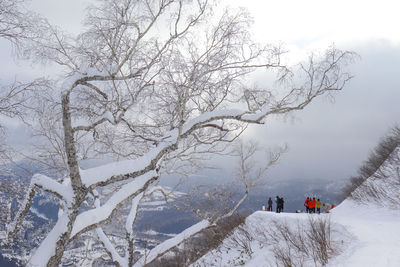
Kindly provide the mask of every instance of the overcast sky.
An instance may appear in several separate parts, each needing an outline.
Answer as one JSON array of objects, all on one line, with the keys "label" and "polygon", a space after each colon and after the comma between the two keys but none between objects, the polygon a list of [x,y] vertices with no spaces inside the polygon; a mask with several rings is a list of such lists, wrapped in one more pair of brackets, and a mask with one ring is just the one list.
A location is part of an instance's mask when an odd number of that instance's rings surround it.
[{"label": "overcast sky", "polygon": [[[400,24],[399,5],[396,1],[379,0],[373,1],[356,1],[340,0],[332,1],[310,0],[304,1],[228,0],[230,5],[247,7],[254,18],[255,23],[252,30],[258,41],[265,42],[283,42],[292,54],[292,58],[297,60],[312,50],[325,48],[333,43],[340,49],[353,50],[361,56],[361,60],[355,63],[352,69],[355,77],[343,92],[336,95],[334,102],[326,98],[319,99],[305,110],[294,114],[294,118],[285,121],[270,119],[265,126],[251,127],[245,138],[258,140],[263,146],[272,146],[287,143],[290,150],[282,159],[281,163],[271,171],[270,177],[282,179],[308,178],[335,179],[343,179],[355,174],[362,161],[366,159],[370,150],[376,145],[380,137],[386,133],[389,128],[400,121],[400,36],[398,28]],[[80,0],[31,0],[32,9],[45,15],[50,21],[69,31],[79,31],[81,21],[84,13],[83,9],[88,1]],[[10,56],[10,48],[4,41],[0,41],[1,80],[8,79],[17,73],[28,72],[30,68],[13,62]],[[21,142],[22,130],[16,124],[8,123],[14,133],[8,140],[14,144]]]},{"label": "overcast sky", "polygon": [[282,159],[279,165],[272,170],[271,176],[275,178],[290,179],[300,178],[343,179],[355,174],[358,168],[388,129],[395,124],[400,122],[400,36],[397,29],[400,24],[400,16],[396,13],[400,6],[397,1],[348,1],[344,0],[332,1],[291,1],[233,0],[244,6],[250,2],[249,9],[255,18],[255,34],[263,41],[283,41],[295,54],[303,55],[315,49],[321,49],[334,43],[338,48],[352,50],[358,53],[362,58],[351,68],[355,76],[344,91],[336,95],[334,103],[327,99],[319,99],[305,110],[295,114],[295,119],[286,121],[272,120],[262,129],[252,129],[251,136],[262,140],[263,144],[288,142],[289,152]]}]

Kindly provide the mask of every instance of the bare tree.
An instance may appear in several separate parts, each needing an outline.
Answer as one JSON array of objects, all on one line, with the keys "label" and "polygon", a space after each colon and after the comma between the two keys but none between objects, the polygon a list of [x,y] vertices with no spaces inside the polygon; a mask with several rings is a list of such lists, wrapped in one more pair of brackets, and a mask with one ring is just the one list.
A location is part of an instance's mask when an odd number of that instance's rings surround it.
[{"label": "bare tree", "polygon": [[32,12],[28,11],[25,5],[27,1],[25,0],[0,0],[0,38],[4,38],[10,41],[15,45],[19,43],[22,39],[26,38],[31,35],[34,31],[35,24],[33,24],[31,19],[40,20],[38,16]]},{"label": "bare tree", "polygon": [[[25,0],[0,0],[0,38],[8,40],[15,47],[14,52],[21,52],[23,54],[24,49],[18,49],[21,42],[28,40],[34,40],[40,33],[40,29],[45,22],[40,16],[28,10],[25,5],[27,1]],[[35,87],[43,85],[47,82],[42,79],[35,80],[37,81],[24,83],[16,80],[7,85],[0,85],[0,115],[12,117],[21,117],[23,108],[26,108],[28,95],[28,92]]]},{"label": "bare tree", "polygon": [[[118,208],[128,201],[134,200],[156,183],[163,171],[179,166],[179,162],[192,163],[195,158],[204,154],[221,151],[243,132],[248,124],[262,124],[268,117],[303,109],[318,96],[341,90],[352,77],[342,69],[353,59],[353,53],[331,47],[321,55],[311,55],[308,62],[290,68],[281,64],[280,57],[283,52],[280,47],[258,45],[253,42],[247,30],[249,26],[249,15],[243,10],[233,12],[226,10],[218,20],[213,19],[210,1],[161,0],[125,1],[101,0],[89,8],[84,32],[77,36],[67,35],[47,24],[41,25],[42,34],[24,43],[24,53],[40,60],[56,63],[64,69],[64,75],[52,89],[54,95],[61,94],[61,101],[55,101],[53,107],[59,107],[60,113],[53,109],[54,116],[60,115],[55,123],[62,126],[63,145],[59,148],[66,164],[67,176],[59,180],[38,174],[33,176],[24,205],[9,228],[10,241],[17,231],[30,207],[37,188],[41,188],[56,195],[62,203],[63,211],[56,224],[31,258],[28,266],[57,266],[60,262],[66,247],[75,238],[88,231],[99,227],[110,220]],[[277,88],[271,89],[248,86],[250,72],[275,70],[278,74]],[[111,164],[85,170],[79,168],[79,160],[98,155],[115,156],[120,160]],[[119,184],[119,188],[106,201],[98,201],[97,193],[102,187]],[[203,221],[187,232],[194,233],[195,229],[207,227],[211,222]],[[81,210],[82,205],[90,201],[95,205],[88,210]],[[206,26],[204,22],[211,22],[212,26]]]},{"label": "bare tree", "polygon": [[[11,43],[14,48],[15,54],[23,55],[23,50],[19,49],[21,42],[28,40],[34,40],[40,32],[41,25],[45,23],[38,15],[28,10],[25,5],[27,0],[0,0],[0,39],[5,39]],[[29,82],[25,82],[15,79],[10,82],[4,82],[4,77],[0,77],[0,116],[6,116],[4,117],[23,119],[30,107],[30,100],[33,91],[39,91],[39,88],[44,87],[48,85],[48,81],[40,78]],[[12,149],[3,143],[4,135],[4,125],[0,124],[1,135],[0,148],[0,154],[1,162],[8,161],[12,157],[7,153]]]}]

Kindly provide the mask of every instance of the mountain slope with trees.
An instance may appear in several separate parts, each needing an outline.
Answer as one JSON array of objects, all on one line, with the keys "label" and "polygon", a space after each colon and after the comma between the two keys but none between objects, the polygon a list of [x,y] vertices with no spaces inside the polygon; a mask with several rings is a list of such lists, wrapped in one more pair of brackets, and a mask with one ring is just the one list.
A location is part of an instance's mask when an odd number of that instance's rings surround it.
[{"label": "mountain slope with trees", "polygon": [[380,141],[374,150],[370,154],[367,160],[362,165],[358,171],[358,175],[350,178],[350,180],[343,189],[342,200],[347,197],[357,201],[366,203],[375,202],[382,205],[387,205],[394,208],[399,207],[400,177],[400,173],[399,169],[400,163],[400,159],[398,151],[400,148],[400,126],[394,126]]}]

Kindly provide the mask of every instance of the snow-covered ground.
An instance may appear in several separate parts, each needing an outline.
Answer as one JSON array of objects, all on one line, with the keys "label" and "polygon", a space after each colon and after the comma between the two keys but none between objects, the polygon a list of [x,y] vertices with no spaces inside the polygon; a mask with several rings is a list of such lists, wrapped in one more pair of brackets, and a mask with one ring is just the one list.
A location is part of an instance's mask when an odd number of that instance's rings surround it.
[{"label": "snow-covered ground", "polygon": [[[247,217],[244,228],[251,236],[250,240],[246,238],[237,230],[231,237],[227,238],[219,248],[211,251],[191,266],[240,266],[257,267],[282,265],[277,263],[272,251],[272,247],[268,242],[268,234],[265,234],[274,222],[284,225],[288,225],[291,229],[298,229],[299,225],[310,222],[309,217],[329,219],[332,227],[331,240],[335,247],[335,251],[326,266],[388,267],[400,267],[400,211],[388,209],[370,205],[358,204],[351,200],[346,200],[328,214],[314,214],[310,215],[302,213],[278,213],[258,211]],[[302,258],[304,266],[322,266],[318,262],[316,265],[312,259]],[[247,241],[250,251],[245,248]]]},{"label": "snow-covered ground", "polygon": [[400,210],[396,210],[384,208],[373,205],[360,205],[350,200],[346,200],[340,205],[332,211],[332,217],[335,222],[345,226],[348,231],[354,235],[356,239],[352,241],[350,248],[341,255],[335,258],[330,262],[329,266],[352,266],[391,267],[400,266]]}]

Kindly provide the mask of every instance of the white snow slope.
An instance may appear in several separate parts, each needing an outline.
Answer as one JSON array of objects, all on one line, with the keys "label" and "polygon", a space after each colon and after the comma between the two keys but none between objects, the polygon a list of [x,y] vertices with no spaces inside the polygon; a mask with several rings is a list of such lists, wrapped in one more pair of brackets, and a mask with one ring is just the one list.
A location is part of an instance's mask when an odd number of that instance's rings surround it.
[{"label": "white snow slope", "polygon": [[393,210],[371,205],[359,205],[350,200],[346,200],[340,205],[332,211],[332,217],[334,221],[345,226],[348,231],[354,235],[356,239],[352,241],[351,247],[341,255],[331,261],[330,266],[371,266],[379,267],[400,266],[400,210]]},{"label": "white snow slope", "polygon": [[[279,213],[260,211],[254,213],[246,219],[245,228],[251,234],[253,239],[250,243],[253,253],[250,255],[244,252],[243,248],[237,247],[232,240],[232,236],[226,239],[218,249],[211,251],[194,264],[193,267],[202,266],[246,266],[250,267],[277,266],[276,262],[270,247],[266,244],[264,238],[259,232],[267,229],[273,220],[280,222],[285,222],[292,227],[296,227],[299,222],[308,222],[308,216],[317,217],[329,217],[334,229],[331,239],[338,244],[341,249],[340,253],[329,260],[327,266],[392,267],[400,267],[400,211],[385,209],[375,206],[360,205],[350,200],[346,200],[328,214],[314,214],[310,215],[302,213]],[[320,264],[316,264],[311,260],[304,262],[304,266],[321,266]]]}]

